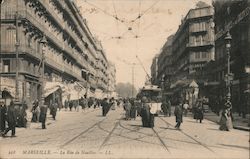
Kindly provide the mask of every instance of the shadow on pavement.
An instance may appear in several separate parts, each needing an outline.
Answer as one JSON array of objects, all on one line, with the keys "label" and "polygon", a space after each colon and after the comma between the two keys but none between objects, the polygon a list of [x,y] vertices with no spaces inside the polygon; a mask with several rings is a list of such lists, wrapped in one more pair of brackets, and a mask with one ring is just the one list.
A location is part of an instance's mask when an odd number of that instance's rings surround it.
[{"label": "shadow on pavement", "polygon": [[159,127],[162,129],[175,130],[176,131],[178,129],[166,127]]},{"label": "shadow on pavement", "polygon": [[212,130],[217,131],[222,131],[218,129],[220,128],[217,129],[213,128],[207,128],[207,130]]},{"label": "shadow on pavement", "polygon": [[220,145],[229,147],[233,147],[243,149],[249,150],[249,147],[240,146],[236,145],[230,145],[224,144],[220,144]]},{"label": "shadow on pavement", "polygon": [[130,124],[130,126],[137,127],[144,127],[142,125],[138,125]]}]

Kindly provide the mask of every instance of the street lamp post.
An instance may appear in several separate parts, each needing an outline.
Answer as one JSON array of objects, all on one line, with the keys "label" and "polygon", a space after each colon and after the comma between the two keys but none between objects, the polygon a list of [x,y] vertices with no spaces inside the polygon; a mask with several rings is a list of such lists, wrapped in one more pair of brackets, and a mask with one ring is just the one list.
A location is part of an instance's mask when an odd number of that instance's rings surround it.
[{"label": "street lamp post", "polygon": [[42,46],[42,66],[41,81],[42,79],[41,84],[41,91],[42,89],[41,94],[41,105],[44,105],[44,98],[45,100],[44,93],[44,83],[45,85],[44,79],[45,81],[44,76],[45,67],[44,69],[45,65],[44,67],[45,63],[44,65],[45,59],[45,49],[47,42],[46,38],[45,37],[44,35],[42,39],[40,42]]},{"label": "street lamp post", "polygon": [[233,76],[230,71],[230,56],[231,42],[232,38],[229,32],[230,31],[228,31],[225,38],[224,38],[226,45],[227,61],[227,72],[225,81],[226,81],[227,92],[227,96],[230,101],[231,96],[231,92],[230,87]]}]

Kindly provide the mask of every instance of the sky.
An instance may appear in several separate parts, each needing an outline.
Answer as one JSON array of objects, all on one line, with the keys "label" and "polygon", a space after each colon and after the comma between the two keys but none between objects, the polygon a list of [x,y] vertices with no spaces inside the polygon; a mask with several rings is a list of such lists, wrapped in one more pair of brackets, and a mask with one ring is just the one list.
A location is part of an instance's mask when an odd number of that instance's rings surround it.
[{"label": "sky", "polygon": [[[97,39],[101,41],[104,50],[108,59],[116,65],[116,79],[117,83],[121,82],[126,83],[133,83],[136,89],[142,88],[146,80],[147,72],[150,76],[150,67],[154,56],[159,53],[167,38],[176,32],[181,23],[181,19],[184,18],[190,9],[195,8],[195,4],[199,1],[203,1],[210,5],[211,5],[211,0],[74,0],[80,11],[80,12],[85,19],[91,32]],[[134,80],[132,80],[132,68],[134,65]],[[144,71],[143,67],[145,68],[146,72]]]}]

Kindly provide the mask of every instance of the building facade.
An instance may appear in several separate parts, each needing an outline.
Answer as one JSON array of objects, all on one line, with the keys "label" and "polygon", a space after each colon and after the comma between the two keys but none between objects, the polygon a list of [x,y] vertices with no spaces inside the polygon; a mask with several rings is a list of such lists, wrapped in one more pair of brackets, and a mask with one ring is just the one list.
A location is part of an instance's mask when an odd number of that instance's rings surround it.
[{"label": "building facade", "polygon": [[172,55],[173,53],[173,61],[175,69],[174,75],[175,81],[182,80],[186,80],[190,79],[191,80],[195,79],[197,82],[199,79],[199,73],[203,68],[205,63],[209,62],[209,61],[214,59],[214,27],[213,16],[214,12],[213,7],[209,6],[207,7],[191,9],[183,20],[173,38]]},{"label": "building facade", "polygon": [[[157,85],[158,85],[165,88],[165,90],[169,88],[172,81],[173,75],[174,75],[173,60],[172,51],[173,35],[172,35],[167,38],[167,41],[162,48],[158,58],[158,64],[157,62],[158,67],[157,82],[156,81]],[[163,81],[164,81],[164,83],[160,83]]]},{"label": "building facade", "polygon": [[[66,0],[39,0],[35,1],[31,0],[7,0],[1,6],[1,58],[0,62],[1,82],[1,90],[6,89],[18,100],[25,100],[29,102],[41,98],[41,73],[42,75],[41,62],[43,57],[42,51],[44,54],[45,68],[44,66],[45,82],[58,82],[65,86],[69,83],[79,82],[81,90],[88,91],[94,93],[98,85],[97,80],[98,78],[103,81],[101,84],[102,89],[107,89],[108,80],[107,75],[107,70],[108,62],[102,49],[91,33],[84,19],[81,15],[74,2]],[[103,73],[97,77],[96,68],[100,68]],[[47,42],[44,48],[41,41],[44,36]]]},{"label": "building facade", "polygon": [[158,82],[157,75],[158,77],[158,55],[159,57],[158,53],[153,59],[153,60],[150,70],[151,68],[151,79],[148,80],[150,80],[152,84],[156,85]]},{"label": "building facade", "polygon": [[[186,16],[182,20],[180,25],[178,29],[174,35],[170,36],[165,44],[162,48],[158,60],[157,73],[155,72],[152,73],[152,77],[156,77],[156,83],[160,86],[162,85],[160,81],[164,80],[164,86],[165,90],[172,95],[177,98],[181,97],[182,99],[188,98],[187,94],[190,94],[191,89],[186,88],[191,84],[196,85],[193,81],[200,84],[205,82],[201,77],[201,72],[203,69],[205,64],[214,59],[214,25],[213,18],[214,10],[212,6],[204,6],[189,10]],[[153,66],[155,60],[154,58],[152,66]],[[155,71],[155,69],[151,69],[151,71]]]},{"label": "building facade", "polygon": [[116,70],[115,65],[111,62],[109,62],[108,77],[109,81],[108,86],[108,90],[110,97],[116,97],[116,92],[115,94],[116,90]]},{"label": "building facade", "polygon": [[207,66],[208,77],[209,81],[207,84],[207,88],[210,88],[210,92],[216,97],[224,98],[227,92],[226,87],[225,77],[227,73],[227,54],[225,41],[224,39],[228,31],[232,36],[230,52],[230,63],[231,73],[233,73],[233,80],[231,83],[231,88],[233,108],[234,111],[249,111],[249,104],[248,106],[250,97],[248,93],[250,89],[250,70],[249,72],[250,64],[250,1],[246,0],[232,1],[233,0],[224,1],[219,0],[215,0],[213,4],[215,11],[214,19],[215,23],[215,61]]}]

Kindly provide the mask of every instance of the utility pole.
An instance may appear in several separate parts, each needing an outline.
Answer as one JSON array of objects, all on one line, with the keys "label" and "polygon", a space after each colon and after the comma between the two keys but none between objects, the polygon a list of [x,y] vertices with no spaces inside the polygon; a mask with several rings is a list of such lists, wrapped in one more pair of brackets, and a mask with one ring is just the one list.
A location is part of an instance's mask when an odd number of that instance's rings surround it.
[{"label": "utility pole", "polygon": [[19,48],[20,44],[19,37],[18,24],[19,18],[18,11],[16,11],[15,19],[16,31],[16,45],[15,43],[16,51],[16,76],[15,74],[16,82],[16,95],[15,97],[16,101],[19,101]]},{"label": "utility pole", "polygon": [[42,39],[40,42],[40,43],[42,46],[42,55],[41,59],[42,65],[41,82],[41,105],[44,105],[44,98],[45,100],[44,93],[44,87],[45,83],[44,79],[45,80],[44,78],[45,64],[45,47],[47,43],[47,41],[44,35]]},{"label": "utility pole", "polygon": [[134,67],[135,63],[132,63],[132,89],[131,87],[132,93],[132,99],[134,96]]}]

